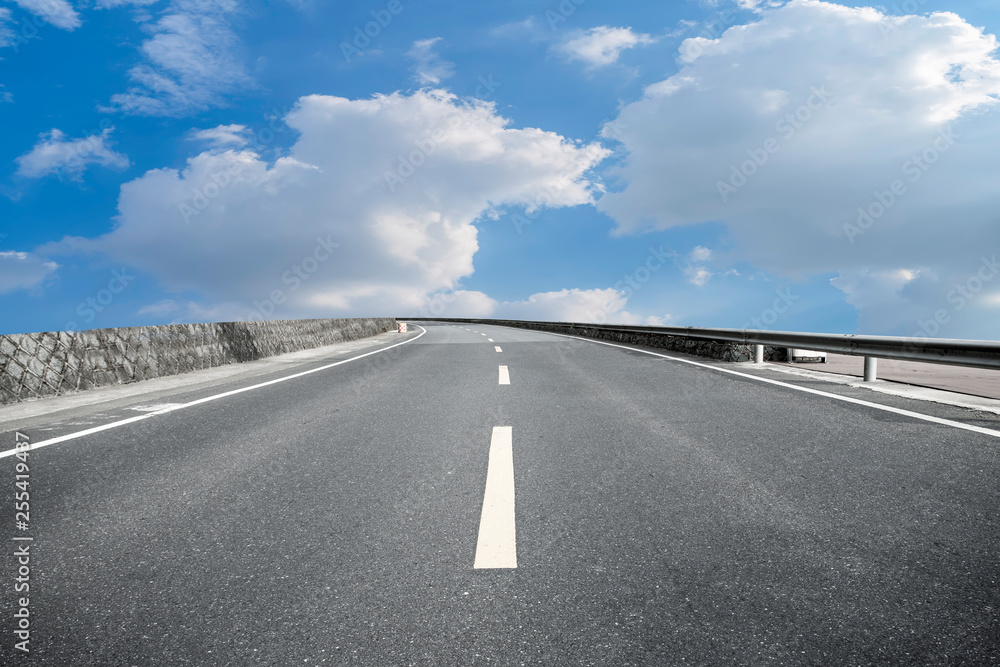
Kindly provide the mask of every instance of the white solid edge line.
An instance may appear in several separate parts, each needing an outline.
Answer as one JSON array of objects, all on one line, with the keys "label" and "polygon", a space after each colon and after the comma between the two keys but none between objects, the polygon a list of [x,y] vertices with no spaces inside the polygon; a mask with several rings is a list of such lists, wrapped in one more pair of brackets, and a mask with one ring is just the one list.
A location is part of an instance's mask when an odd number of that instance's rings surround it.
[{"label": "white solid edge line", "polygon": [[186,403],[173,405],[160,410],[53,438],[33,443],[28,447],[17,448],[0,452],[0,458],[8,457],[19,452],[35,450],[50,445],[59,443],[89,435],[182,409],[263,387],[279,383],[331,368],[375,354],[415,341],[427,333],[425,328],[413,324],[423,330],[418,336],[384,348],[316,368],[246,387],[202,398]]},{"label": "white solid edge line", "polygon": [[516,552],[515,497],[511,426],[498,426],[493,428],[489,453],[489,462],[473,569],[517,568]]},{"label": "white solid edge line", "polygon": [[841,401],[873,408],[917,419],[1000,438],[1000,431],[993,430],[933,416],[844,396],[774,380],[711,365],[631,347],[593,339],[552,332],[538,332],[634,351],[670,360],[737,376]]},{"label": "white solid edge line", "polygon": [[508,368],[506,365],[499,365],[499,385],[510,385],[510,380]]}]

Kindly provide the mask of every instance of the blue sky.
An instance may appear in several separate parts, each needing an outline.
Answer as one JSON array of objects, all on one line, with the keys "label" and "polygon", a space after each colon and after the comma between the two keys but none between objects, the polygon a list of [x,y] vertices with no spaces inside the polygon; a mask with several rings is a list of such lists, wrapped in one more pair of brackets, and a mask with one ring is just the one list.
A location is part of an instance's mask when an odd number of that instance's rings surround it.
[{"label": "blue sky", "polygon": [[914,0],[878,5],[810,1],[623,3],[588,1],[486,3],[381,0],[373,2],[190,0],[14,0],[0,4],[0,113],[6,129],[0,153],[0,333],[209,321],[386,315],[474,316],[996,339],[1000,322],[1000,190],[998,180],[1000,61],[995,36],[1000,18],[994,2]]}]

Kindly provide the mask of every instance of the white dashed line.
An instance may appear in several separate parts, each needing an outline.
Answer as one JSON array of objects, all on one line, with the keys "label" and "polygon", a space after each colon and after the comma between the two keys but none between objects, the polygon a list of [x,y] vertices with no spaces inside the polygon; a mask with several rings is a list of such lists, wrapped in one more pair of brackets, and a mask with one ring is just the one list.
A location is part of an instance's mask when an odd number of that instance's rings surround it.
[{"label": "white dashed line", "polygon": [[510,381],[508,369],[507,365],[499,365],[499,385],[510,385]]},{"label": "white dashed line", "polygon": [[498,353],[502,352],[502,350],[500,346],[495,346],[495,351]]},{"label": "white dashed line", "polygon": [[474,569],[517,568],[512,441],[512,426],[498,426],[493,428],[489,454],[488,469],[474,564]]},{"label": "white dashed line", "polygon": [[183,404],[177,403],[163,403],[161,404],[141,405],[128,408],[131,410],[138,412],[154,412],[165,411],[175,409],[183,406]]}]

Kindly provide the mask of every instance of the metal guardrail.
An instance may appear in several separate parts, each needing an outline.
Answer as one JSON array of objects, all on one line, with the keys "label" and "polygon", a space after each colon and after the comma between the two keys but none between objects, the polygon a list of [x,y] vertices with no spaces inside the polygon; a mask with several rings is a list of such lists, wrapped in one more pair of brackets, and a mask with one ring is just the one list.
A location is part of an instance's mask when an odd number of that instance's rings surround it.
[{"label": "metal guardrail", "polygon": [[877,359],[891,359],[1000,370],[1000,341],[971,340],[811,333],[714,328],[591,324],[559,322],[443,318],[418,318],[430,321],[442,321],[504,325],[532,325],[587,330],[612,331],[670,336],[712,341],[721,341],[755,346],[755,362],[763,362],[763,346],[798,348],[854,356],[865,357],[865,381],[875,380],[877,376]]}]

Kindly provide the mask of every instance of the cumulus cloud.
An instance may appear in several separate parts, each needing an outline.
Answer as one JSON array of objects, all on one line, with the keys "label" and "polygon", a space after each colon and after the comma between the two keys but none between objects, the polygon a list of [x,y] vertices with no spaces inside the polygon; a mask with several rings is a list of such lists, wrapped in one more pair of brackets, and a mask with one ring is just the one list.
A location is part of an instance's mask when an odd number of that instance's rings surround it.
[{"label": "cumulus cloud", "polygon": [[179,311],[181,307],[177,302],[171,299],[164,299],[152,304],[148,304],[139,308],[136,314],[143,315],[150,315],[160,317],[165,317]]},{"label": "cumulus cloud", "polygon": [[779,7],[784,4],[784,0],[736,0],[738,6],[742,9],[757,13],[761,13],[767,8]]},{"label": "cumulus cloud", "polygon": [[[729,256],[782,276],[840,275],[836,283],[859,309],[867,332],[913,334],[916,313],[935,312],[951,287],[978,269],[981,251],[1000,246],[995,217],[1000,201],[993,177],[1000,138],[995,106],[1000,90],[1000,61],[996,59],[997,40],[950,12],[920,16],[887,16],[872,8],[852,8],[815,0],[794,0],[750,24],[731,28],[716,39],[692,38],[681,44],[681,70],[647,89],[641,99],[626,106],[602,134],[624,143],[625,162],[611,173],[618,186],[597,204],[617,222],[617,234],[715,221],[725,222],[736,245]],[[952,335],[966,335],[974,324],[955,321]],[[859,289],[881,293],[875,300],[858,298]],[[912,275],[903,287],[897,280],[872,277]]]},{"label": "cumulus cloud", "polygon": [[11,13],[9,9],[0,6],[0,48],[10,46],[14,39],[14,32],[11,26]]},{"label": "cumulus cloud", "polygon": [[0,294],[12,292],[19,289],[27,289],[39,285],[47,277],[58,269],[58,265],[54,262],[45,259],[31,253],[10,251],[0,251]]},{"label": "cumulus cloud", "polygon": [[713,275],[711,271],[702,266],[692,266],[684,270],[689,282],[700,287],[705,285]]},{"label": "cumulus cloud", "polygon": [[160,0],[97,0],[96,8],[101,9],[115,8],[121,6],[145,6],[153,4]]},{"label": "cumulus cloud", "polygon": [[634,33],[631,28],[600,26],[585,32],[579,32],[567,40],[553,47],[554,51],[569,60],[581,60],[590,67],[601,67],[615,63],[624,49],[652,44],[655,40],[650,35]]},{"label": "cumulus cloud", "polygon": [[155,23],[147,24],[146,29],[152,36],[140,47],[145,61],[129,70],[129,77],[134,84],[127,92],[112,96],[110,110],[130,114],[162,116],[182,116],[213,107],[227,106],[227,97],[254,85],[240,57],[241,43],[231,26],[241,8],[237,0],[173,0],[169,8]]},{"label": "cumulus cloud", "polygon": [[194,140],[205,141],[209,143],[212,147],[223,147],[228,146],[241,147],[249,143],[249,139],[245,135],[247,127],[237,124],[230,124],[228,125],[220,125],[214,128],[192,131],[190,138]]},{"label": "cumulus cloud", "polygon": [[505,319],[513,319],[584,322],[637,323],[638,318],[625,311],[627,298],[624,292],[611,288],[603,289],[577,289],[573,288],[535,294],[522,301],[505,302],[497,307],[497,317]]},{"label": "cumulus cloud", "polygon": [[82,25],[80,17],[67,0],[12,0],[21,8],[41,18],[55,27],[70,31],[74,30]]},{"label": "cumulus cloud", "polygon": [[68,139],[62,131],[54,129],[48,133],[42,134],[38,143],[27,153],[17,158],[18,174],[30,178],[40,178],[51,175],[57,175],[79,181],[88,166],[94,164],[113,169],[123,170],[131,166],[127,156],[111,150],[109,140],[111,129],[104,130],[100,135],[93,135],[76,139]]},{"label": "cumulus cloud", "polygon": [[712,251],[708,248],[698,245],[690,252],[690,259],[695,262],[706,261],[712,257]]},{"label": "cumulus cloud", "polygon": [[422,85],[436,85],[454,75],[454,64],[441,58],[433,50],[436,43],[440,41],[440,37],[415,41],[407,56],[415,61],[415,79]]},{"label": "cumulus cloud", "polygon": [[411,95],[395,94],[357,100],[318,95],[302,97],[284,121],[301,136],[285,156],[269,164],[250,150],[210,150],[191,157],[183,170],[156,169],[122,186],[115,230],[95,240],[66,239],[51,250],[64,252],[95,251],[155,275],[167,290],[199,292],[209,301],[203,306],[234,320],[280,312],[281,317],[391,314],[416,311],[435,292],[457,289],[459,280],[473,272],[473,257],[478,248],[476,222],[498,207],[571,206],[590,203],[598,186],[586,174],[609,153],[597,144],[583,145],[538,129],[513,129],[491,104],[475,101],[464,103],[445,91],[420,91]]},{"label": "cumulus cloud", "polygon": [[494,316],[498,305],[497,301],[480,291],[455,290],[447,292],[441,292],[429,297],[421,307],[413,312],[421,317],[451,317],[474,318],[490,318]]},{"label": "cumulus cloud", "polygon": [[540,27],[533,17],[529,17],[521,21],[505,23],[491,29],[490,34],[496,38],[507,39],[517,39],[526,38],[534,40],[538,38]]},{"label": "cumulus cloud", "polygon": [[626,311],[627,293],[612,288],[602,289],[585,289],[573,288],[533,294],[525,300],[498,302],[482,292],[461,290],[434,295],[417,311],[420,316],[472,318],[512,319],[545,321],[662,325],[669,321],[669,316],[652,316],[644,318]]}]

